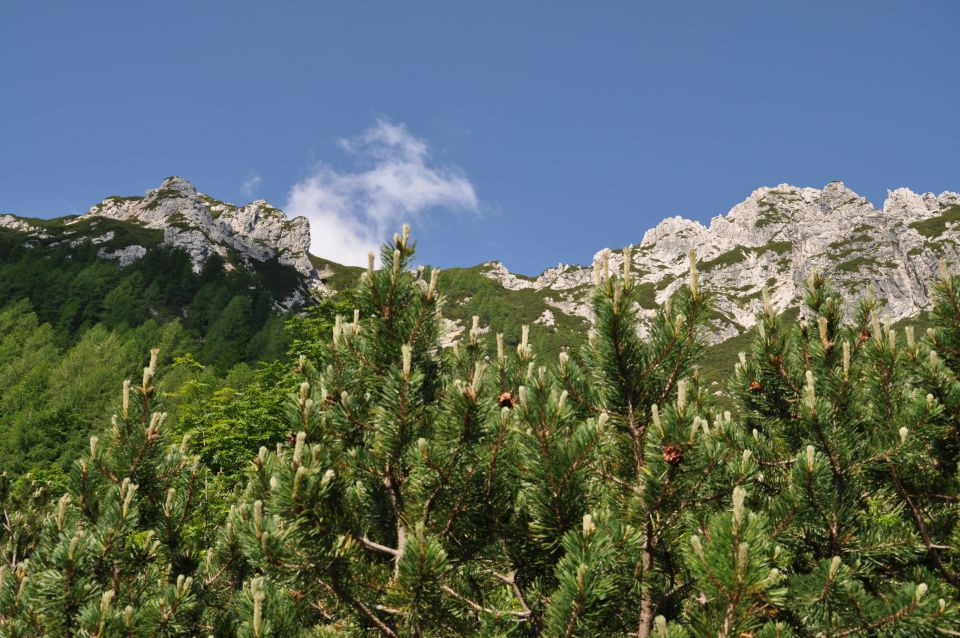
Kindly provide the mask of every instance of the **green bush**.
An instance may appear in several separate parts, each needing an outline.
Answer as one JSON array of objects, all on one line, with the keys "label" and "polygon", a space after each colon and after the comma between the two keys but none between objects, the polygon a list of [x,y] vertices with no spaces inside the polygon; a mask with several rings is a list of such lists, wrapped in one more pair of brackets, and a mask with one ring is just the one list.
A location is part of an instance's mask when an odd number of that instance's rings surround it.
[{"label": "green bush", "polygon": [[[415,251],[405,231],[382,249],[383,269],[364,272],[354,298],[357,311],[336,317],[324,346],[273,372],[236,367],[223,392],[204,385],[202,364],[182,358],[175,367],[192,397],[177,429],[169,426],[163,403],[177,398],[158,391],[156,350],[138,383],[124,382],[112,423],[81,454],[55,503],[25,479],[17,490],[0,481],[0,496],[15,515],[1,531],[5,565],[0,571],[0,629],[11,636],[639,636],[643,637],[936,636],[956,634],[960,585],[958,463],[960,456],[960,277],[945,270],[936,286],[931,331],[902,338],[878,322],[879,301],[867,298],[849,320],[829,283],[816,275],[807,280],[804,320],[778,314],[765,302],[752,344],[729,375],[729,412],[703,384],[696,369],[707,349],[697,339],[713,310],[692,263],[689,282],[650,319],[648,337],[639,337],[641,286],[625,273],[603,272],[591,300],[597,328],[578,351],[542,359],[524,326],[514,348],[500,333],[488,339],[475,323],[452,348],[441,348],[442,275],[411,270]],[[241,482],[229,473],[247,459]],[[0,340],[0,355],[14,347]]]}]

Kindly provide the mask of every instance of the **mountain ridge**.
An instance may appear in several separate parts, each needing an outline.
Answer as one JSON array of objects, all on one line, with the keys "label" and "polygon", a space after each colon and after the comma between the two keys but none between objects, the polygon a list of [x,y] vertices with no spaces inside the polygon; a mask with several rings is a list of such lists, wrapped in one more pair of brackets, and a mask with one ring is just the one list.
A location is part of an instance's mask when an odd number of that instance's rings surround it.
[{"label": "mountain ridge", "polygon": [[[820,189],[786,184],[755,189],[745,200],[705,224],[679,216],[667,217],[648,230],[633,248],[633,272],[643,290],[641,305],[649,315],[685,281],[688,251],[696,250],[703,286],[715,290],[717,302],[708,341],[721,342],[753,328],[764,288],[769,289],[772,302],[779,311],[797,305],[805,279],[813,268],[829,275],[843,292],[849,310],[869,286],[887,302],[884,319],[891,323],[923,312],[929,305],[929,286],[941,258],[951,264],[960,263],[960,193],[915,193],[907,188],[892,189],[880,209],[837,180]],[[44,239],[50,247],[62,241],[101,244],[98,255],[125,265],[145,255],[148,242],[120,241],[113,230],[97,230],[107,221],[139,227],[160,243],[187,251],[196,272],[213,252],[226,259],[229,267],[275,259],[280,265],[294,269],[303,284],[279,304],[288,309],[308,302],[311,296],[337,289],[326,282],[335,270],[356,272],[309,253],[311,227],[306,217],[289,218],[283,211],[260,199],[238,207],[201,193],[184,178],[170,177],[140,197],[109,196],[80,216],[63,218],[62,237],[49,234],[54,220],[37,220],[0,214],[0,228],[27,234],[27,241]],[[598,250],[589,265],[559,264],[532,278],[512,273],[500,261],[489,261],[470,268],[448,269],[445,276],[454,285],[447,305],[449,341],[457,337],[475,313],[493,330],[513,329],[509,321],[523,321],[545,330],[585,331],[593,321],[588,301],[595,267],[606,253],[613,268],[622,266],[622,248]],[[505,306],[518,312],[505,313],[499,324],[488,316],[495,306]],[[482,286],[474,274],[496,283],[501,289]]]},{"label": "mountain ridge", "polygon": [[[293,268],[301,277],[303,285],[288,298],[278,301],[285,308],[304,304],[313,292],[322,293],[326,291],[322,273],[311,260],[309,252],[310,236],[309,221],[303,217],[288,218],[285,213],[265,200],[256,200],[242,206],[229,204],[199,192],[189,181],[175,175],[163,180],[159,187],[147,190],[142,197],[111,196],[94,205],[85,214],[63,218],[66,228],[84,223],[96,224],[98,218],[138,224],[147,229],[162,231],[161,244],[182,249],[190,256],[194,272],[199,273],[208,257],[215,253],[226,259],[228,269],[237,266],[231,260],[250,264],[252,259],[263,263],[275,258],[279,264]],[[98,254],[105,259],[116,259],[123,267],[146,254],[147,247],[134,243],[113,249],[103,248]],[[38,238],[51,238],[41,226],[11,215],[0,216],[0,227],[26,232]],[[94,243],[108,243],[115,237],[108,231],[102,235],[87,238]]]},{"label": "mountain ridge", "polygon": [[[641,241],[633,246],[633,271],[640,284],[652,286],[652,299],[644,307],[651,310],[683,284],[689,250],[696,250],[703,284],[719,293],[712,340],[721,341],[753,327],[764,287],[770,288],[773,305],[780,311],[797,304],[804,280],[812,268],[829,275],[840,288],[855,294],[846,295],[848,310],[869,284],[880,298],[887,298],[886,319],[892,322],[920,313],[929,306],[928,282],[932,280],[941,258],[954,265],[960,261],[960,194],[953,192],[916,194],[904,187],[890,191],[881,210],[867,200],[836,180],[819,189],[784,184],[756,189],[726,214],[713,217],[708,225],[678,216],[666,218],[645,233]],[[499,262],[486,262],[485,274],[510,289],[529,289],[554,292],[561,298],[547,304],[563,312],[589,318],[588,300],[583,291],[593,280],[592,266],[600,261],[605,250],[612,266],[621,267],[623,251],[607,249],[596,252],[590,267],[564,264],[548,269],[535,278],[522,278],[511,273]]]}]

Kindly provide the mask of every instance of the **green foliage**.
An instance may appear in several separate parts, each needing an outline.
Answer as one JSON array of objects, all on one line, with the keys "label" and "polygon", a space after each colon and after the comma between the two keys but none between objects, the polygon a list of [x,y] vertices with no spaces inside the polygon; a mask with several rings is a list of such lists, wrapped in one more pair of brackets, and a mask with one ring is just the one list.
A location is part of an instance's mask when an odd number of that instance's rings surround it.
[{"label": "green foliage", "polygon": [[[861,255],[851,260],[840,263],[837,267],[838,272],[851,273],[855,273],[864,269],[874,270],[881,267],[886,268],[895,268],[896,264],[889,262],[881,262],[871,257]],[[852,254],[860,251],[851,251],[850,254]]]},{"label": "green foliage", "polygon": [[354,296],[349,289],[334,296],[322,299],[316,304],[308,308],[302,313],[292,317],[285,323],[285,330],[290,342],[288,354],[298,357],[303,356],[316,364],[324,363],[326,345],[332,333],[338,315],[345,316],[353,312],[354,305]]},{"label": "green foliage", "polygon": [[17,476],[31,470],[67,472],[76,457],[83,449],[90,434],[104,425],[104,414],[112,405],[115,389],[125,376],[133,376],[142,366],[142,354],[151,346],[163,347],[165,353],[188,349],[191,341],[177,321],[162,325],[149,321],[132,330],[119,332],[96,326],[85,332],[76,343],[66,349],[59,345],[56,332],[50,325],[41,323],[24,301],[0,311],[0,460],[0,469]]},{"label": "green foliage", "polygon": [[555,324],[552,328],[535,322],[550,308],[545,299],[553,293],[526,288],[510,290],[484,274],[481,267],[471,268],[453,268],[444,270],[440,275],[445,294],[444,317],[458,322],[463,328],[470,324],[473,316],[480,316],[491,332],[504,334],[509,346],[514,347],[518,344],[522,325],[530,326],[530,340],[537,350],[552,358],[562,350],[575,348],[581,343],[588,324],[582,318],[566,314],[555,309],[551,310]]},{"label": "green foliage", "polygon": [[766,252],[772,252],[778,255],[784,255],[792,252],[793,248],[793,242],[788,240],[784,241],[770,242],[757,250],[757,253],[761,255]]},{"label": "green foliage", "polygon": [[940,215],[916,222],[910,224],[910,227],[916,230],[925,237],[930,238],[934,238],[943,234],[946,230],[948,225],[960,222],[960,206],[955,205],[944,210]]},{"label": "green foliage", "polygon": [[[182,446],[171,445],[164,428],[165,414],[155,410],[155,387],[151,384],[157,358],[155,350],[138,387],[125,383],[120,410],[102,438],[92,437],[87,451],[75,465],[66,491],[37,532],[30,555],[7,554],[6,564],[0,570],[0,610],[6,635],[24,636],[125,635],[183,636],[197,633],[202,615],[204,590],[195,577],[199,563],[198,542],[206,533],[198,515],[204,503],[202,492],[203,471],[197,459],[186,454]],[[29,526],[17,532],[32,532]]]},{"label": "green foliage", "polygon": [[[220,255],[210,255],[199,274],[194,273],[187,253],[159,245],[163,234],[137,224],[96,217],[69,224],[62,220],[49,220],[44,229],[51,237],[29,241],[40,243],[42,247],[29,247],[21,233],[0,231],[0,309],[25,300],[41,322],[54,326],[58,345],[70,346],[85,332],[100,323],[117,330],[133,329],[150,320],[164,323],[181,320],[196,342],[205,342],[199,357],[224,372],[239,361],[273,360],[288,350],[275,304],[291,295],[300,283],[296,271],[273,260],[252,263],[251,268],[236,268],[228,272]],[[145,256],[124,268],[98,256],[98,250],[124,247],[135,243],[149,248]],[[111,240],[95,245],[82,239],[113,233]]]},{"label": "green foliage", "polygon": [[[759,318],[759,339],[754,342],[752,356],[743,359],[730,383],[752,435],[742,450],[767,468],[758,484],[776,533],[773,538],[783,549],[790,593],[787,606],[795,619],[795,629],[814,634],[820,632],[856,634],[870,630],[880,635],[931,635],[955,621],[953,609],[922,593],[933,589],[938,596],[955,596],[958,583],[952,553],[939,549],[956,530],[957,503],[940,504],[928,495],[956,492],[956,463],[942,454],[943,442],[954,434],[958,422],[943,419],[935,396],[925,391],[934,379],[946,388],[955,382],[928,370],[930,344],[916,340],[910,331],[904,347],[876,318],[881,304],[869,297],[862,302],[852,324],[844,324],[838,297],[823,278],[813,275],[808,282],[806,302],[810,314],[797,325],[788,325],[767,306]],[[922,510],[916,504],[923,498],[927,503]],[[942,291],[937,307],[945,303]]]},{"label": "green foliage", "polygon": [[700,264],[701,269],[706,272],[719,267],[724,267],[743,262],[746,258],[746,253],[743,248],[737,247],[720,255],[713,259]]},{"label": "green foliage", "polygon": [[356,285],[364,269],[358,267],[346,266],[310,254],[309,258],[311,262],[321,275],[323,281],[334,289],[339,291],[353,289]]},{"label": "green foliage", "polygon": [[250,461],[254,451],[265,445],[271,447],[286,437],[288,428],[283,412],[288,387],[293,383],[293,373],[280,364],[263,364],[255,370],[244,364],[234,367],[222,381],[204,372],[204,367],[188,356],[179,358],[174,365],[191,368],[194,372],[173,396],[179,406],[174,427],[177,432],[189,437],[191,447],[212,470],[236,477]]},{"label": "green foliage", "polygon": [[[45,484],[40,472],[0,486],[8,517],[0,532],[0,632],[13,636],[368,636],[433,638],[463,636],[864,637],[952,635],[960,621],[960,476],[960,277],[945,270],[936,287],[931,331],[901,339],[877,319],[880,303],[868,296],[851,319],[844,318],[839,296],[821,276],[810,276],[802,314],[777,315],[766,299],[750,348],[729,376],[730,411],[724,410],[698,374],[706,348],[698,339],[714,311],[692,262],[689,282],[649,319],[638,302],[650,293],[628,272],[599,272],[592,302],[596,328],[581,347],[544,360],[524,325],[513,343],[500,334],[485,338],[477,321],[448,349],[440,346],[444,277],[436,271],[412,270],[414,247],[405,230],[382,248],[381,267],[363,272],[355,294],[288,322],[296,365],[235,366],[224,380],[191,356],[177,357],[166,393],[153,383],[159,355],[154,350],[139,385],[125,383],[115,418],[86,448],[67,479]],[[18,336],[46,355],[35,384],[93,366],[89,346],[60,363],[53,331],[22,308],[1,318],[0,375],[12,384],[32,371]],[[257,309],[231,300],[231,318],[215,331],[244,327]],[[115,333],[96,327],[83,335],[103,350],[123,348]],[[3,399],[19,408],[33,401],[26,387]],[[167,402],[179,418],[167,417],[157,402]]]},{"label": "green foliage", "polygon": [[[700,587],[703,603],[691,613],[689,635],[699,638],[753,635],[776,610],[785,606],[787,590],[783,585],[783,574],[774,566],[781,550],[770,541],[770,530],[763,516],[744,510],[745,491],[738,487],[733,490],[733,512],[715,514],[705,528],[705,540],[697,534],[690,535],[690,549],[686,555],[691,575]],[[780,636],[784,629],[771,622],[764,630]]]},{"label": "green foliage", "polygon": [[789,217],[774,204],[762,198],[758,203],[759,213],[755,226],[759,230],[772,225],[781,224],[789,221]]}]

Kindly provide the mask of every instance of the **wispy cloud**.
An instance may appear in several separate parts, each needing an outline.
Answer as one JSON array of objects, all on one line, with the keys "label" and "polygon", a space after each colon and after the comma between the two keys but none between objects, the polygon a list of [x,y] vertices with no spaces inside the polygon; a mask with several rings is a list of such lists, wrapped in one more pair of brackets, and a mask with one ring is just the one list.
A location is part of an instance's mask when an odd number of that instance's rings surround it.
[{"label": "wispy cloud", "polygon": [[257,194],[262,183],[262,177],[255,172],[251,171],[241,186],[241,191],[244,196],[250,198],[254,197]]},{"label": "wispy cloud", "polygon": [[317,164],[309,175],[294,185],[289,194],[285,208],[288,214],[308,217],[311,225],[311,251],[319,256],[349,265],[366,265],[366,252],[376,249],[380,242],[405,221],[414,221],[429,211],[440,210],[479,212],[479,202],[473,185],[459,167],[432,164],[428,144],[411,134],[403,124],[380,119],[356,139],[340,140],[340,147],[356,160],[355,171],[341,172],[326,164]]}]

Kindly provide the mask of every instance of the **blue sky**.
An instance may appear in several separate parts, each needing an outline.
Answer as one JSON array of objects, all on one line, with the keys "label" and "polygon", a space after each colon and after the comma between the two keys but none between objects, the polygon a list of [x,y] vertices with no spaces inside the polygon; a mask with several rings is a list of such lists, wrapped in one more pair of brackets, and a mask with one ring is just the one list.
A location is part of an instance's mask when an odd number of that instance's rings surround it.
[{"label": "blue sky", "polygon": [[836,178],[880,205],[887,189],[904,186],[920,191],[960,190],[960,46],[956,35],[960,6],[957,2],[309,2],[40,2],[8,0],[0,11],[0,211],[42,217],[81,212],[108,194],[140,194],[171,174],[183,175],[212,196],[239,203],[259,197],[313,215],[326,230],[314,245],[340,254],[360,250],[371,237],[410,218],[425,261],[450,267],[499,258],[513,270],[533,274],[560,261],[584,263],[601,247],[631,244],[663,217],[679,214],[705,221],[746,197],[755,187],[785,182],[818,187]]}]

